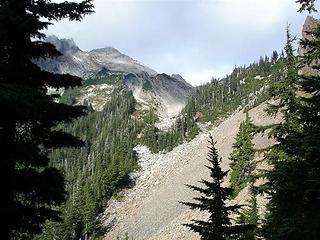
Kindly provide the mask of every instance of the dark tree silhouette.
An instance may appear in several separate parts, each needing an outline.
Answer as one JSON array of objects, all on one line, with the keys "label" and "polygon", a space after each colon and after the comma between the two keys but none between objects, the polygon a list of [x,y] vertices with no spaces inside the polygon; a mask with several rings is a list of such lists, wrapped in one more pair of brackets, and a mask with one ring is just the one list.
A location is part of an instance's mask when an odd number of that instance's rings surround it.
[{"label": "dark tree silhouette", "polygon": [[[267,158],[273,165],[273,169],[267,174],[268,181],[265,186],[270,197],[270,201],[268,205],[268,213],[262,229],[262,233],[265,239],[274,240],[295,240],[306,239],[315,240],[319,238],[320,234],[320,213],[319,209],[320,199],[320,158],[320,137],[320,105],[319,96],[320,90],[319,79],[319,38],[320,40],[319,27],[313,31],[313,38],[302,42],[307,51],[303,57],[302,67],[308,66],[314,69],[315,72],[308,70],[300,79],[298,73],[298,64],[296,58],[293,53],[292,38],[288,30],[287,43],[285,48],[286,54],[284,73],[284,78],[279,80],[278,84],[269,88],[278,100],[278,104],[270,106],[269,110],[272,114],[280,111],[283,115],[283,122],[272,126],[271,133],[278,143],[268,149]],[[299,94],[298,90],[304,92],[304,94]]]},{"label": "dark tree silhouette", "polygon": [[317,0],[296,0],[296,3],[299,3],[301,6],[299,10],[301,12],[306,10],[307,11],[310,13],[316,11],[317,11],[315,7],[315,1]]},{"label": "dark tree silhouette", "polygon": [[206,166],[210,171],[211,182],[204,180],[199,181],[206,186],[203,188],[190,185],[186,185],[191,189],[199,192],[205,196],[195,197],[196,202],[180,202],[183,204],[188,206],[192,209],[199,209],[202,211],[206,211],[210,214],[208,221],[198,220],[191,220],[195,223],[189,224],[183,224],[188,227],[193,231],[198,232],[203,240],[214,240],[237,239],[242,234],[253,228],[251,225],[244,224],[232,225],[230,214],[236,212],[242,206],[236,205],[232,205],[226,206],[225,201],[231,197],[233,190],[230,188],[221,186],[223,179],[227,176],[227,171],[222,171],[220,165],[221,159],[218,155],[213,138],[210,135],[209,146],[208,160],[212,166]]},{"label": "dark tree silhouette", "polygon": [[58,95],[50,95],[46,93],[49,87],[55,89],[73,87],[81,84],[81,79],[67,74],[62,75],[50,73],[42,70],[33,62],[38,59],[61,55],[52,44],[44,42],[45,35],[41,31],[47,28],[53,20],[66,19],[80,21],[84,15],[91,13],[93,6],[89,0],[78,3],[65,2],[61,3],[54,3],[49,0],[8,0],[0,2],[0,108],[2,112],[0,117],[1,177],[2,188],[1,193],[1,220],[1,239],[28,239],[41,230],[42,223],[47,219],[59,219],[59,214],[54,208],[65,200],[63,175],[56,169],[48,166],[49,161],[47,154],[50,149],[62,147],[79,146],[83,142],[65,132],[52,130],[58,123],[70,121],[75,118],[84,114],[84,107],[75,107],[57,103]]}]

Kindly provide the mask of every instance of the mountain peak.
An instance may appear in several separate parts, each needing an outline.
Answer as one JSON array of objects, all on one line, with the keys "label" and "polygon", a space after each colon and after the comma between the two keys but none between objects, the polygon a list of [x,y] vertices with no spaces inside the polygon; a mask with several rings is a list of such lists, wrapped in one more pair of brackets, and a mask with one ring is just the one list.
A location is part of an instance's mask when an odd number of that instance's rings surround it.
[{"label": "mountain peak", "polygon": [[157,72],[141,63],[122,53],[118,50],[112,47],[107,47],[95,49],[88,52],[81,50],[76,44],[73,39],[60,39],[54,35],[47,37],[45,41],[53,44],[63,55],[54,59],[44,59],[37,62],[41,68],[51,72],[60,73],[67,73],[85,78],[92,76],[100,72],[101,70],[106,69],[111,72],[133,73],[136,74],[146,72],[151,75],[156,75]]},{"label": "mountain peak", "polygon": [[89,52],[92,53],[104,53],[108,55],[122,55],[122,53],[118,50],[112,47],[106,46],[108,47],[94,49]]},{"label": "mountain peak", "polygon": [[46,38],[45,41],[51,43],[56,46],[57,50],[64,54],[69,53],[73,53],[79,51],[81,51],[79,47],[76,44],[73,39],[60,39],[56,36],[55,35],[51,35]]}]

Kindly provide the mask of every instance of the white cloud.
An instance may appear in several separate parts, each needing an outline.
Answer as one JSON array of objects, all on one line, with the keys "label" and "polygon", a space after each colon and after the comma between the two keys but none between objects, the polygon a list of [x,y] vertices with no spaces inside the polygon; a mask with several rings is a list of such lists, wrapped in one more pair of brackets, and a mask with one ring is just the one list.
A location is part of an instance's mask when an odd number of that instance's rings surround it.
[{"label": "white cloud", "polygon": [[223,66],[218,69],[207,69],[198,71],[188,72],[181,74],[182,77],[188,82],[194,86],[198,86],[200,85],[211,81],[212,77],[218,78],[220,79],[226,76],[226,74],[232,71],[232,66]]},{"label": "white cloud", "polygon": [[258,30],[262,29],[265,30],[269,29],[276,24],[287,15],[288,10],[296,11],[297,7],[293,0],[212,0],[214,1],[206,0],[202,0],[199,4],[201,9],[206,17],[210,20],[214,20],[218,19],[219,22],[228,27],[235,28],[250,30]]},{"label": "white cloud", "polygon": [[183,78],[192,85],[195,86],[197,86],[210,81],[212,77],[213,75],[214,77],[214,71],[210,70],[205,70],[197,72],[183,73],[182,76]]},{"label": "white cloud", "polygon": [[[292,0],[94,0],[95,13],[86,17],[80,22],[74,22],[62,21],[49,28],[48,34],[55,34],[61,38],[73,38],[80,48],[87,50],[108,46],[114,47],[160,72],[173,73],[178,73],[184,76],[193,84],[210,81],[213,75],[222,77],[232,69],[235,64],[240,65],[247,64],[258,59],[260,55],[270,54],[274,50],[281,50],[285,41],[285,30],[286,22],[292,23],[293,36],[299,34],[306,15],[297,13],[298,5]],[[78,2],[82,0],[71,0]]]}]

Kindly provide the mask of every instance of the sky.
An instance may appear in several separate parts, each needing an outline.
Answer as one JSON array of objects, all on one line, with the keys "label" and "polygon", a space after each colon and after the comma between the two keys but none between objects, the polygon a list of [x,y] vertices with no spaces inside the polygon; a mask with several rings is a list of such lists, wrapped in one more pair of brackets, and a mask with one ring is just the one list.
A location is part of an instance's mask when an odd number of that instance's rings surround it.
[{"label": "sky", "polygon": [[45,32],[49,35],[53,34],[61,38],[72,38],[81,49],[87,51],[97,48],[110,46],[156,70],[157,72],[170,74],[178,73],[194,86],[210,81],[212,77],[221,78],[232,71],[235,66],[247,64],[258,60],[260,56],[271,55],[273,50],[281,51],[285,42],[285,30],[288,22],[293,36],[300,37],[302,26],[306,17],[307,13],[297,13],[299,6],[294,0],[94,0],[95,13],[86,17],[80,22],[70,22],[66,20],[56,22]]}]

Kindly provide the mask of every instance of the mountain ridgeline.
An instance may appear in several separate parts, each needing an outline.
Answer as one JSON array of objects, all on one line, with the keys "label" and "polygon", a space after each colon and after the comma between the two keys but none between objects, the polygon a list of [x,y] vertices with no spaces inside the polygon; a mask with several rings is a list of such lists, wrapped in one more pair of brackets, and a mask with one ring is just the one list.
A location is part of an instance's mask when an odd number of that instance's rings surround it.
[{"label": "mountain ridgeline", "polygon": [[123,84],[125,88],[132,91],[135,98],[139,103],[143,109],[156,108],[161,118],[170,118],[176,115],[185,104],[192,91],[192,86],[185,81],[180,75],[176,74],[170,76],[164,73],[160,74],[139,62],[121,53],[117,50],[111,47],[96,49],[89,52],[82,51],[71,39],[59,39],[54,36],[50,36],[46,40],[55,45],[58,50],[62,53],[62,56],[49,59],[40,59],[37,63],[41,68],[50,72],[59,73],[68,73],[76,76],[83,77],[85,85],[90,85],[90,82],[95,83],[92,85],[98,85],[100,81],[96,81],[97,78],[102,79],[109,76],[121,78]]}]

